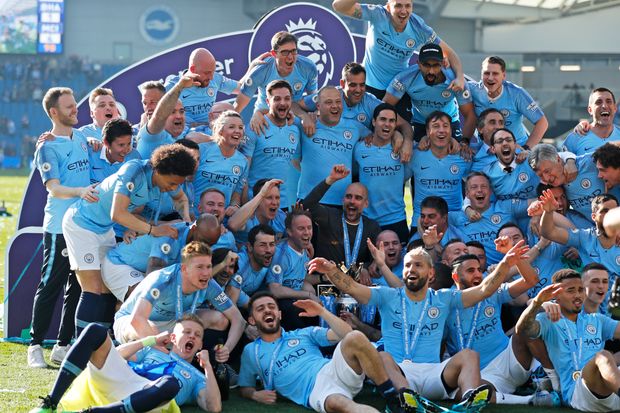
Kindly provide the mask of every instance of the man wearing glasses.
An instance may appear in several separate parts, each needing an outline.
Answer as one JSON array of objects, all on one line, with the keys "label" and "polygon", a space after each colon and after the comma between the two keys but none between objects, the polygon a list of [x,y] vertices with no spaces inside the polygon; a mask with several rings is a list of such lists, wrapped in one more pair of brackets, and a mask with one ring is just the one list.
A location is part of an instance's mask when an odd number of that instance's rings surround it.
[{"label": "man wearing glasses", "polygon": [[[258,90],[258,95],[254,110],[254,114],[250,123],[251,128],[258,134],[264,133],[266,126],[265,116],[269,109],[266,100],[266,86],[273,80],[282,79],[287,81],[293,89],[293,102],[299,101],[304,93],[312,94],[317,92],[318,72],[316,65],[308,58],[298,55],[296,35],[281,30],[272,37],[270,56],[264,59],[264,64],[257,65],[249,74],[241,88],[241,92],[237,97],[234,105],[236,111],[240,113],[247,105]],[[301,109],[296,108],[297,104],[292,107],[296,115]]]}]

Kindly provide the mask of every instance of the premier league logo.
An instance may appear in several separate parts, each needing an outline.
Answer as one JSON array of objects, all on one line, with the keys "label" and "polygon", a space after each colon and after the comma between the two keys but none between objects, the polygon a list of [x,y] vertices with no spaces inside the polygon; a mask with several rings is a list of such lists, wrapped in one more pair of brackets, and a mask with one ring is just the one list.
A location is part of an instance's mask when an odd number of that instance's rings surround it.
[{"label": "premier league logo", "polygon": [[314,62],[317,67],[319,75],[318,82],[319,88],[331,83],[338,78],[338,70],[348,62],[357,60],[355,46],[352,36],[344,22],[333,12],[321,6],[310,4],[291,4],[270,12],[256,27],[249,48],[249,62],[271,48],[270,41],[275,32],[287,31],[295,35],[298,40],[297,46],[299,54],[308,58]]}]

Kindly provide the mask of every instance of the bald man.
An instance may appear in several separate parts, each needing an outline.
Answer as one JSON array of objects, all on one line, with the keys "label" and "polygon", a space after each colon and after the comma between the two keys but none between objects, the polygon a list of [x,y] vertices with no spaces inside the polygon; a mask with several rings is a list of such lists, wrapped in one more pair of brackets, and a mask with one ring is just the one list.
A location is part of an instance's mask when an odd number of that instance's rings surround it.
[{"label": "bald man", "polygon": [[[342,199],[342,208],[335,207],[319,204],[320,200],[334,183],[348,176],[350,172],[343,164],[333,166],[328,177],[314,187],[302,202],[303,206],[311,211],[312,217],[317,229],[316,239],[314,244],[315,256],[322,257],[337,263],[344,262],[348,268],[354,263],[370,263],[372,259],[366,240],[369,239],[373,240],[377,238],[380,228],[377,222],[362,215],[364,209],[368,207],[368,190],[362,183],[352,183],[347,186]],[[364,283],[369,285],[371,281],[368,272],[364,271]]]},{"label": "bald man", "polygon": [[189,128],[198,128],[195,130],[203,132],[202,128],[208,127],[210,122],[209,115],[216,100],[218,92],[226,94],[238,94],[240,84],[238,81],[228,78],[216,71],[216,59],[210,51],[204,48],[197,48],[192,51],[189,57],[188,68],[183,70],[175,75],[169,75],[166,79],[164,85],[169,91],[179,80],[186,73],[197,74],[200,85],[198,85],[184,90],[180,97],[182,103],[185,110],[186,123]]}]

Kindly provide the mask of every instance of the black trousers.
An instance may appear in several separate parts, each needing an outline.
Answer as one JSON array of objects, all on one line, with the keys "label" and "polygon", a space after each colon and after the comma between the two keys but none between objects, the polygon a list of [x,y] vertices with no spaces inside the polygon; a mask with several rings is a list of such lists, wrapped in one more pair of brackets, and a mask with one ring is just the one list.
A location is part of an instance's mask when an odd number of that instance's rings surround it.
[{"label": "black trousers", "polygon": [[44,255],[41,273],[41,280],[37,288],[34,299],[32,317],[32,324],[30,333],[32,345],[41,344],[49,328],[54,311],[54,307],[58,296],[64,288],[64,296],[60,326],[58,334],[58,345],[68,345],[73,337],[75,312],[81,294],[81,290],[74,271],[70,270],[70,266],[64,236],[60,234],[52,234],[44,232]]}]

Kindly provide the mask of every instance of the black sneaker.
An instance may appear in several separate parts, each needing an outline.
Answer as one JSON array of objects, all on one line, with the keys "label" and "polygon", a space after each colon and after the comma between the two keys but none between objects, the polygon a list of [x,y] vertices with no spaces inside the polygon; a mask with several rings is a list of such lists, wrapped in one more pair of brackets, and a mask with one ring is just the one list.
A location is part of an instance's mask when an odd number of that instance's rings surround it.
[{"label": "black sneaker", "polygon": [[419,397],[417,393],[408,389],[402,389],[397,393],[393,393],[386,396],[386,405],[385,412],[388,413],[423,413],[426,411],[420,404],[418,398]]}]

